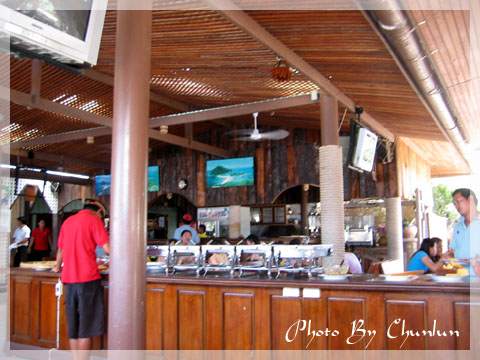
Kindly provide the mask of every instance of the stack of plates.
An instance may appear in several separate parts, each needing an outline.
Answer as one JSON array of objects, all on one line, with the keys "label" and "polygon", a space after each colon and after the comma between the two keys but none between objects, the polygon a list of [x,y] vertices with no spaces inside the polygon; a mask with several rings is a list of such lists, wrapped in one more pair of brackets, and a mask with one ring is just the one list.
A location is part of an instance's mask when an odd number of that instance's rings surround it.
[{"label": "stack of plates", "polygon": [[444,276],[440,275],[430,274],[431,279],[436,282],[451,283],[455,283],[465,281],[469,281],[469,277],[467,276]]},{"label": "stack of plates", "polygon": [[351,276],[351,274],[345,274],[333,275],[329,275],[321,274],[323,275],[319,275],[319,278],[323,279],[321,280],[335,281],[348,280]]},{"label": "stack of plates", "polygon": [[400,282],[409,281],[417,277],[414,275],[379,275],[379,278],[385,281],[398,282]]}]

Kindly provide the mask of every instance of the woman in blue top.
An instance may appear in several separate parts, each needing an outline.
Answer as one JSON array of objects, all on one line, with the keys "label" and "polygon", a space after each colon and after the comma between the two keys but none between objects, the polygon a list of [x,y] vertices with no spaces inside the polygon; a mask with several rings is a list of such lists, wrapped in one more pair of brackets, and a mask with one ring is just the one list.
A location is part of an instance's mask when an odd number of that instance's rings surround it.
[{"label": "woman in blue top", "polygon": [[[422,243],[420,249],[412,255],[408,265],[408,271],[414,271],[421,270],[425,273],[430,272],[435,272],[441,268],[443,264],[441,260],[435,263],[433,260],[437,253],[437,247],[436,245],[441,239],[435,237],[433,238],[425,238]],[[442,255],[440,259],[444,258],[448,255]]]}]

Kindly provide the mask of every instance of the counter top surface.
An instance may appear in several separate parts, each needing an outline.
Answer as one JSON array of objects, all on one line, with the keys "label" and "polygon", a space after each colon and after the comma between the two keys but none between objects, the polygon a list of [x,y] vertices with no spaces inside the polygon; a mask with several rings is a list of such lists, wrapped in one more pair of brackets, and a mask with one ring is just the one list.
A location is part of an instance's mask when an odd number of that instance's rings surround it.
[{"label": "counter top surface", "polygon": [[[212,271],[205,276],[195,276],[195,272],[183,272],[168,276],[163,273],[147,273],[147,283],[224,286],[241,287],[265,287],[272,288],[295,287],[318,287],[328,289],[336,289],[362,291],[373,291],[434,292],[467,292],[471,289],[480,289],[480,278],[472,277],[470,281],[460,280],[453,282],[437,282],[427,275],[416,276],[406,281],[386,281],[377,275],[367,274],[349,276],[347,280],[326,280],[320,277],[314,277],[310,279],[305,275],[283,274],[277,279],[275,273],[270,279],[264,274],[255,273],[242,275],[242,277],[230,277],[229,273]],[[41,271],[19,268],[10,268],[10,275],[59,278],[59,273],[53,273],[47,270]],[[108,280],[108,275],[103,275],[104,280]]]}]

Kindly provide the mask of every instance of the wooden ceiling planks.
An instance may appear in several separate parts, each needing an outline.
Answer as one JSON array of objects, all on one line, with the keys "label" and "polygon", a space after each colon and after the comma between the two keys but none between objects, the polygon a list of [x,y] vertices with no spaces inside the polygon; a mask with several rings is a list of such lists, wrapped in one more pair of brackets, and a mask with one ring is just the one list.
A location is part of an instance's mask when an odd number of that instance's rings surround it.
[{"label": "wooden ceiling planks", "polygon": [[[282,83],[272,80],[270,73],[276,61],[276,55],[215,12],[207,10],[186,11],[154,11],[153,16],[151,88],[157,93],[188,104],[193,108],[205,108],[235,104],[303,93],[313,90],[317,87],[303,75],[294,71],[291,81]],[[366,110],[383,125],[396,134],[418,139],[443,140],[443,136],[399,70],[388,52],[360,13],[356,11],[247,11],[249,15],[263,27],[298,54]],[[42,76],[42,97],[52,100],[66,92],[65,98],[78,95],[69,105],[79,108],[91,103],[89,111],[111,117],[113,96],[111,86],[44,65]],[[12,105],[15,116],[22,128],[23,133],[36,129],[44,135],[91,127],[95,125],[36,110],[17,109]],[[259,125],[319,129],[319,106],[313,105],[276,111],[274,115],[260,116]],[[116,12],[107,11],[98,64],[94,70],[114,76]],[[30,61],[11,59],[12,88],[28,93],[30,89]],[[151,116],[167,115],[178,111],[151,101],[150,106]],[[214,126],[211,122],[194,124],[194,134],[210,131]],[[90,158],[84,142],[78,140],[77,156]],[[245,115],[228,121],[251,126],[251,118]],[[48,146],[45,151],[60,152],[68,149],[56,144]],[[185,128],[172,126],[169,130],[172,134],[183,134]],[[458,22],[457,27],[466,26],[457,19],[466,15],[454,13],[453,18]],[[444,22],[437,24],[439,28],[452,22],[447,13]],[[151,141],[154,147],[161,145],[158,141]],[[343,107],[339,108],[339,116],[343,115]],[[20,137],[21,130],[12,136]]]},{"label": "wooden ceiling planks", "polygon": [[[472,77],[470,70],[470,26],[469,11],[452,10],[448,11],[432,11],[421,10],[410,12],[416,24],[425,21],[424,25],[418,26],[418,30],[442,80],[455,109],[455,114],[460,122],[466,137],[475,146],[480,146],[480,120],[472,119],[470,113],[473,99],[470,99],[470,81]],[[475,98],[480,98],[480,93],[474,93]]]}]

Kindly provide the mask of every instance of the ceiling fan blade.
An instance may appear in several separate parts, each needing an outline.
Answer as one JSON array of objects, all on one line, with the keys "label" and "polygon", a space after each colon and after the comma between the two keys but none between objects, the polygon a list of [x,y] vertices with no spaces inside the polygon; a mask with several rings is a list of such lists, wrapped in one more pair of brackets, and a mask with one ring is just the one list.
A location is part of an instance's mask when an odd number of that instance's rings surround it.
[{"label": "ceiling fan blade", "polygon": [[264,139],[262,138],[252,138],[251,136],[248,136],[244,137],[239,137],[235,138],[236,140],[243,141],[260,141]]},{"label": "ceiling fan blade", "polygon": [[225,135],[233,136],[244,135],[251,135],[254,130],[255,129],[239,129],[237,130],[233,130],[225,133]]},{"label": "ceiling fan blade", "polygon": [[271,131],[263,133],[261,133],[261,135],[262,139],[275,140],[280,140],[286,138],[289,134],[289,132],[285,130],[281,129],[279,129],[277,130]]}]

